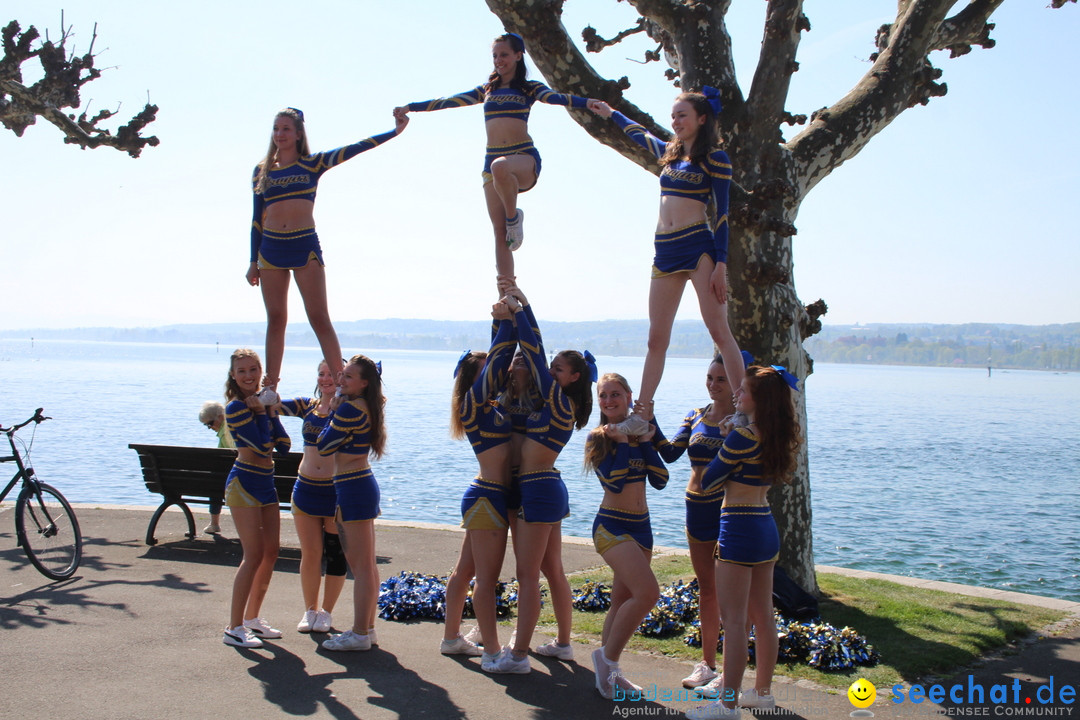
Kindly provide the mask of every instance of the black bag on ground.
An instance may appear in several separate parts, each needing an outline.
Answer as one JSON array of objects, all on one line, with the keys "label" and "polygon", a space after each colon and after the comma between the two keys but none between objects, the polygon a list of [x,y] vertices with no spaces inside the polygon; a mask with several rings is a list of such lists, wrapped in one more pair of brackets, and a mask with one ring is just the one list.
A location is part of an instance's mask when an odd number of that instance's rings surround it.
[{"label": "black bag on ground", "polygon": [[773,605],[783,616],[802,621],[814,619],[819,616],[819,609],[817,599],[797,584],[786,572],[781,566],[775,564],[773,582]]}]

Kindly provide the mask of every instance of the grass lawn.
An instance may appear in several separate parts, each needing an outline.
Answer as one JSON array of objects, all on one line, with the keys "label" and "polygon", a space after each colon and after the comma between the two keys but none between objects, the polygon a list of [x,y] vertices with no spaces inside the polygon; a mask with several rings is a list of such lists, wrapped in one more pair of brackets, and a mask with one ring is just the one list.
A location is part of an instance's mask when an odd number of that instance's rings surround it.
[{"label": "grass lawn", "polygon": [[[1061,612],[989,599],[975,598],[902,585],[885,581],[820,573],[817,578],[823,594],[819,599],[822,620],[839,628],[850,625],[881,654],[881,662],[872,668],[859,666],[847,672],[823,672],[803,664],[779,663],[775,673],[794,679],[806,679],[827,687],[844,689],[861,676],[880,688],[901,682],[912,683],[927,675],[943,675],[971,663],[983,655],[1064,617]],[[672,637],[660,639],[635,636],[627,649],[660,653],[687,660],[687,669],[700,659],[700,650],[683,643],[684,632]],[[694,577],[688,556],[663,556],[654,558],[653,568],[662,586],[679,579],[687,581]],[[573,622],[575,640],[599,640],[604,618],[604,612],[575,612]],[[571,586],[576,589],[589,579],[610,584],[611,571],[606,566],[569,576]],[[555,622],[547,601],[538,628],[554,634]]]}]

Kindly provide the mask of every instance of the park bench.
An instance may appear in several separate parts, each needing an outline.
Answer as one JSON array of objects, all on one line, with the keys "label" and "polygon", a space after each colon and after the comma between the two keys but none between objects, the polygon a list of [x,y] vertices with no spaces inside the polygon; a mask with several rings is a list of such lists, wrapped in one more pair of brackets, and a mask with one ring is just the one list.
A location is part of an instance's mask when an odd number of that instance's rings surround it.
[{"label": "park bench", "polygon": [[[231,449],[137,444],[128,444],[138,454],[146,487],[150,492],[163,495],[163,499],[150,520],[145,541],[148,546],[158,543],[154,535],[157,523],[168,507],[176,505],[185,513],[188,529],[186,537],[193,540],[196,536],[195,521],[188,503],[209,505],[212,499],[222,501],[227,477],[236,457],[236,451]],[[298,453],[275,454],[275,485],[282,510],[290,509],[291,496],[302,454]]]}]

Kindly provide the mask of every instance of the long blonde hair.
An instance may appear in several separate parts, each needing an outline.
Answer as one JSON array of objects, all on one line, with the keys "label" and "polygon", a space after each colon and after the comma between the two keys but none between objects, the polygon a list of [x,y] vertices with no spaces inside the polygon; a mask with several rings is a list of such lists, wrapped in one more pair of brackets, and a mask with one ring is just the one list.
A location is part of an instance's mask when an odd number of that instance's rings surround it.
[{"label": "long blonde hair", "polygon": [[[297,150],[301,157],[311,155],[303,115],[296,109],[291,107],[280,110],[275,116],[275,120],[282,117],[287,117],[291,119],[298,133]],[[258,171],[254,183],[254,192],[259,195],[265,192],[269,172],[277,160],[277,149],[272,137],[265,157],[258,165]]]},{"label": "long blonde hair", "polygon": [[[585,458],[584,464],[587,470],[594,471],[612,451],[614,447],[613,441],[604,433],[603,426],[610,423],[610,419],[601,410],[599,426],[591,431],[586,441]],[[628,398],[632,398],[632,391],[625,377],[617,373],[609,372],[601,376],[597,383],[598,392],[602,383],[610,381],[618,383],[627,393]]]}]

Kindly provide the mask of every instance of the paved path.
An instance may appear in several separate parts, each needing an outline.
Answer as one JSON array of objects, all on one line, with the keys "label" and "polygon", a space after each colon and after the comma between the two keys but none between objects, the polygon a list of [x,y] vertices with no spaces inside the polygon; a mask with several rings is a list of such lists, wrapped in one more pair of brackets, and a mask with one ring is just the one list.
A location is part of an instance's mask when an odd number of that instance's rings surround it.
[{"label": "paved path", "polygon": [[[299,617],[298,544],[289,522],[283,522],[283,549],[263,613],[287,633],[261,650],[237,650],[220,643],[240,547],[226,518],[226,536],[185,541],[178,515],[169,514],[158,529],[159,546],[149,547],[143,543],[149,510],[78,506],[86,543],[82,567],[72,580],[51,584],[31,567],[14,542],[11,505],[0,511],[0,718],[217,718],[228,720],[297,716],[334,719],[447,718],[528,718],[679,717],[696,702],[678,698],[617,703],[601,699],[594,689],[588,644],[575,644],[577,661],[567,663],[532,657],[533,672],[526,676],[490,676],[479,671],[477,659],[445,658],[436,651],[441,632],[437,623],[377,623],[381,646],[368,653],[329,653],[318,648],[319,635],[300,635],[293,630]],[[1033,693],[1053,676],[1056,690],[1080,682],[1080,627],[1074,622],[1064,633],[1030,643],[973,671],[973,682],[984,687],[1021,680],[1018,705],[994,706],[987,695],[982,706],[988,716],[1018,715],[1009,711],[1046,710],[1065,718],[1077,705],[1042,706]],[[377,544],[380,574],[383,579],[404,569],[443,575],[454,565],[462,534],[444,526],[409,527],[399,523],[380,523]],[[854,710],[846,695],[779,680],[774,687],[782,708],[776,715],[791,718],[844,718]],[[661,695],[676,692],[691,663],[650,655],[627,653],[622,660],[629,677]],[[965,713],[983,708],[931,704],[897,706],[887,702],[888,689],[879,689],[879,700],[871,709],[879,718]],[[592,545],[568,540],[563,554],[568,572],[598,565]],[[346,601],[339,605],[338,626],[351,619],[351,609]],[[1021,595],[1020,602],[1061,603]],[[952,585],[951,591],[973,593],[980,589]],[[969,682],[967,672],[943,685]],[[1076,603],[1064,608],[1080,613]]]}]

